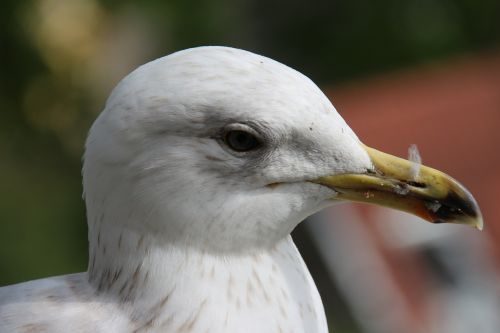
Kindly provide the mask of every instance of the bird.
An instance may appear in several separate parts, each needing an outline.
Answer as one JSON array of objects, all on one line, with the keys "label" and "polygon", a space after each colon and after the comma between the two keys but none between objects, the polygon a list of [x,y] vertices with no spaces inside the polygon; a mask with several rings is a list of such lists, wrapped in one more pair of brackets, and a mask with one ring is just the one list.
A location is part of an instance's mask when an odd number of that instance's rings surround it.
[{"label": "bird", "polygon": [[34,280],[0,288],[0,332],[197,332],[328,333],[326,317],[318,290],[290,234],[299,223],[312,214],[341,201],[355,201],[381,205],[415,214],[430,222],[455,222],[482,228],[480,209],[470,193],[454,179],[440,171],[421,165],[415,173],[414,163],[382,152],[364,145],[316,84],[303,74],[272,59],[243,50],[224,46],[200,46],[176,52],[140,66],[118,83],[91,128],[85,144],[82,173],[88,226],[89,262],[85,272]]}]

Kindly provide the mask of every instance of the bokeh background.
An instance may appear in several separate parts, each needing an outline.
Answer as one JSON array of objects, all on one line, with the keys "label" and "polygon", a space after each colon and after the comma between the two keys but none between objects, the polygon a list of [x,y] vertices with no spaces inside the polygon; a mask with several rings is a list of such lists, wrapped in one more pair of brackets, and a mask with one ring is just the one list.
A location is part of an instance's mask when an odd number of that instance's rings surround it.
[{"label": "bokeh background", "polygon": [[334,0],[330,1],[224,0],[175,1],[57,0],[3,0],[0,9],[0,285],[85,270],[87,259],[86,223],[81,184],[81,157],[87,129],[101,109],[110,90],[123,76],[141,64],[177,50],[200,45],[224,45],[242,48],[274,58],[310,76],[327,94],[350,125],[367,144],[403,156],[409,144],[418,143],[424,162],[447,172],[464,182],[476,195],[485,215],[486,230],[480,233],[468,228],[427,225],[405,214],[355,205],[343,205],[314,217],[297,228],[293,234],[317,282],[325,304],[332,333],[451,332],[500,332],[500,313],[500,235],[498,198],[500,161],[500,2],[496,0]]}]

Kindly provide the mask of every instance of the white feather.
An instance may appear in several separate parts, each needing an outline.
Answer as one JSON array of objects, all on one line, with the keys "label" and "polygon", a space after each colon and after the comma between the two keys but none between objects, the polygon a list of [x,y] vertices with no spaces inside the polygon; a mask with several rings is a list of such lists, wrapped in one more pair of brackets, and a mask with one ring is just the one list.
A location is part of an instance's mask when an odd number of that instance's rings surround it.
[{"label": "white feather", "polygon": [[418,176],[421,168],[422,160],[416,144],[411,144],[408,150],[408,160],[412,162],[412,163],[410,171],[410,176],[412,180],[417,181]]}]

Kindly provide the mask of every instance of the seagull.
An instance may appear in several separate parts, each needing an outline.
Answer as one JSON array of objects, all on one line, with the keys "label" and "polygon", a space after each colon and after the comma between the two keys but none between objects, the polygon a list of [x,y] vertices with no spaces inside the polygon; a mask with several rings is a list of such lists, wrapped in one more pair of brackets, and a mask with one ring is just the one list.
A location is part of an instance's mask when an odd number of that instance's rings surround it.
[{"label": "seagull", "polygon": [[329,100],[313,82],[302,74],[274,60],[236,48],[207,46],[180,51],[143,65],[124,78],[112,92],[102,112],[91,127],[86,144],[83,166],[83,184],[88,224],[89,264],[86,272],[42,279],[0,288],[0,332],[156,332],[319,333],[328,332],[322,301],[313,280],[290,235],[291,231],[309,215],[341,201],[355,201],[381,205],[415,214],[430,222],[455,222],[482,228],[481,213],[472,195],[450,176],[420,164],[416,173],[413,162],[389,155],[364,145],[341,117]]}]

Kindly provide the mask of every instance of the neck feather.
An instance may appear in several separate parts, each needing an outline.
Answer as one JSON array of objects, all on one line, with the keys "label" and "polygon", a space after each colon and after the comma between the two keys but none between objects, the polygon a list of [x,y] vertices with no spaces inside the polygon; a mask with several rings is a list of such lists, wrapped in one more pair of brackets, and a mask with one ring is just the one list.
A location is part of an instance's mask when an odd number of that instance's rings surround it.
[{"label": "neck feather", "polygon": [[211,331],[238,331],[237,323],[232,323],[231,318],[247,318],[249,327],[255,327],[254,331],[262,331],[263,327],[254,319],[269,315],[269,320],[277,318],[277,325],[283,329],[291,325],[315,325],[322,311],[321,301],[305,265],[290,237],[284,239],[272,248],[238,255],[216,254],[193,248],[162,244],[154,235],[144,235],[132,230],[120,229],[103,224],[99,231],[90,236],[90,260],[88,273],[90,282],[98,294],[121,305],[138,327],[154,327],[161,329],[199,332],[193,328],[207,328]]}]

